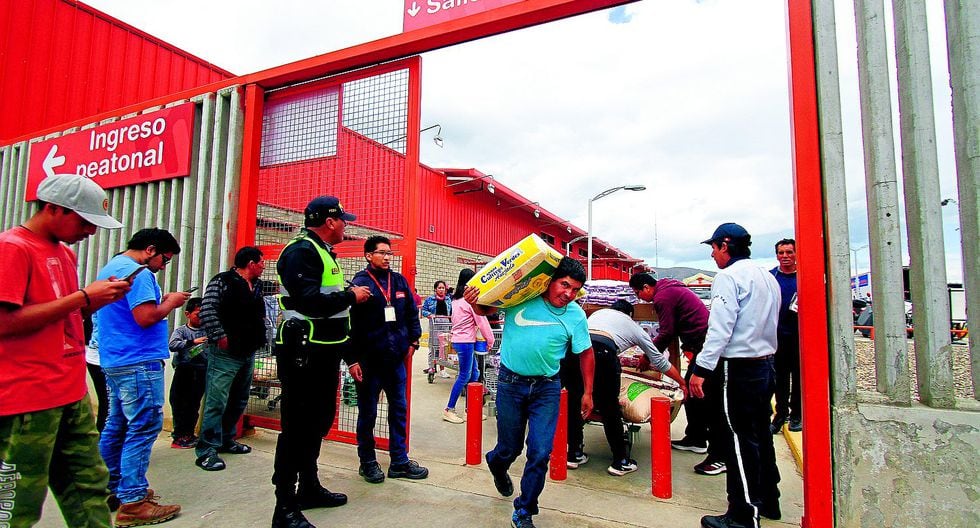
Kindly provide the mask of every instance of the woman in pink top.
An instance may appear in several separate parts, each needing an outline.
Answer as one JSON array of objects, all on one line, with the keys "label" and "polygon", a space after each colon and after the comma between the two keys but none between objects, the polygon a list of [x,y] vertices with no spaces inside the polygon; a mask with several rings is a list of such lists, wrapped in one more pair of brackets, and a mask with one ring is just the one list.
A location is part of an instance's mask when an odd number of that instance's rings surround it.
[{"label": "woman in pink top", "polygon": [[486,341],[488,350],[494,345],[494,336],[488,320],[485,316],[475,314],[471,305],[462,298],[466,284],[475,273],[472,269],[464,269],[460,271],[458,282],[453,296],[451,318],[452,325],[451,336],[452,346],[458,357],[459,365],[459,373],[452,388],[449,400],[443,412],[443,420],[452,423],[463,423],[464,419],[456,413],[455,408],[458,398],[468,383],[477,381],[480,375],[475,356],[476,332],[478,328]]}]

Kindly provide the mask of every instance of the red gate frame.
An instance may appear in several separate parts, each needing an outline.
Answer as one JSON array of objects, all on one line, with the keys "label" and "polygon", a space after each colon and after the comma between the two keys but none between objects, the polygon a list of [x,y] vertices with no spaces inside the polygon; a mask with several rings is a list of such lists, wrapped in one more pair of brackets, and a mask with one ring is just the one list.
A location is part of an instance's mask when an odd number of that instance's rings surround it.
[{"label": "red gate frame", "polygon": [[[826,211],[822,188],[812,9],[811,0],[786,0],[794,171],[794,198],[800,298],[801,309],[810,315],[800,321],[801,349],[814,352],[801,355],[801,377],[806,396],[803,401],[805,434],[803,448],[806,462],[803,473],[805,511],[802,526],[809,528],[833,526],[833,484],[830,415],[830,382],[827,308],[825,228],[823,222],[804,222],[800,213],[820,211],[822,220]],[[254,243],[262,97],[266,90],[414,55],[452,45],[629,3],[636,0],[526,0],[489,11],[374,41],[262,71],[233,80],[245,84],[245,126],[243,138],[241,201],[236,242],[237,246]],[[414,183],[407,195],[415,207],[406,207],[406,236],[417,236],[419,188]],[[415,261],[406,252],[403,268],[414,285]],[[418,136],[409,133],[409,155],[418,153]],[[409,115],[409,128],[417,130],[419,114]],[[415,181],[417,173],[406,175],[410,183]],[[421,90],[417,83],[409,90]]]}]

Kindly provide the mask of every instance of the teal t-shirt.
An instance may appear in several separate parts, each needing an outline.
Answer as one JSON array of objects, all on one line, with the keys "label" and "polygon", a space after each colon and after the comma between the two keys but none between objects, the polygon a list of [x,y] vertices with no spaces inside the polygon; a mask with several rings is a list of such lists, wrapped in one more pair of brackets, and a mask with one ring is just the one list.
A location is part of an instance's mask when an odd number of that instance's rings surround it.
[{"label": "teal t-shirt", "polygon": [[500,351],[502,364],[510,370],[520,375],[529,376],[553,376],[559,371],[560,361],[569,349],[577,355],[591,347],[586,315],[580,306],[573,302],[563,308],[555,308],[540,295],[515,306],[507,309],[507,321],[504,326]]}]

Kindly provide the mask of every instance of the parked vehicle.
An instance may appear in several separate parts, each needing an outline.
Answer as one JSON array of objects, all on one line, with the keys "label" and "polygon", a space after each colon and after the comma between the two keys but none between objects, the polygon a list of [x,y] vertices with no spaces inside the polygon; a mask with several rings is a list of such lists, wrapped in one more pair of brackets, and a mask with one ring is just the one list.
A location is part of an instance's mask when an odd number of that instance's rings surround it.
[{"label": "parked vehicle", "polygon": [[[868,304],[861,312],[855,321],[855,326],[865,327],[869,327],[873,326],[873,304]],[[912,306],[911,302],[905,302],[906,330],[908,337],[913,337]],[[858,330],[864,338],[870,337],[871,329],[862,328]]]}]

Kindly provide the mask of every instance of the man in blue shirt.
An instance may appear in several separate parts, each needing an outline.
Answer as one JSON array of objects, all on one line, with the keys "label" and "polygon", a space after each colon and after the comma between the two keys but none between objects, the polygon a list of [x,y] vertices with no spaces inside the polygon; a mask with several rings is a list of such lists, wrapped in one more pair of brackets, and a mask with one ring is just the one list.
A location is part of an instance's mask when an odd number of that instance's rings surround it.
[{"label": "man in blue shirt", "polygon": [[[513,485],[507,470],[521,453],[526,429],[527,460],[521,480],[521,493],[514,501],[512,528],[535,528],[531,518],[538,513],[538,498],[543,489],[558,417],[561,385],[559,374],[560,361],[568,351],[579,355],[584,388],[581,404],[581,414],[586,417],[593,409],[592,394],[594,359],[586,315],[580,306],[573,302],[586,278],[585,271],[579,262],[565,256],[560,262],[544,294],[507,309],[508,323],[504,327],[500,351],[501,363],[498,374],[497,397],[497,445],[485,456],[498,493],[506,497],[513,494]],[[495,308],[477,305],[479,290],[468,286],[463,296],[481,316],[494,312]]]},{"label": "man in blue shirt", "polygon": [[801,410],[800,361],[798,318],[796,303],[797,288],[795,245],[795,239],[783,239],[774,244],[779,265],[770,270],[780,286],[781,294],[777,332],[777,348],[775,356],[776,383],[775,388],[775,415],[770,426],[770,432],[775,435],[780,432],[785,421],[789,419],[789,430],[795,432],[802,431]]},{"label": "man in blue shirt", "polygon": [[180,250],[178,242],[167,230],[153,228],[139,230],[129,241],[126,250],[113,258],[99,271],[98,278],[126,277],[133,285],[124,298],[103,308],[100,312],[96,338],[99,344],[100,358],[109,391],[109,410],[106,424],[100,439],[100,452],[109,470],[110,502],[120,504],[115,526],[132,526],[164,522],[176,516],[181,507],[177,505],[160,505],[148,487],[146,474],[153,443],[162,428],[164,393],[164,361],[169,355],[166,317],[175,309],[183,305],[191,295],[185,292],[174,292],[163,295],[154,274],[164,268]]}]

